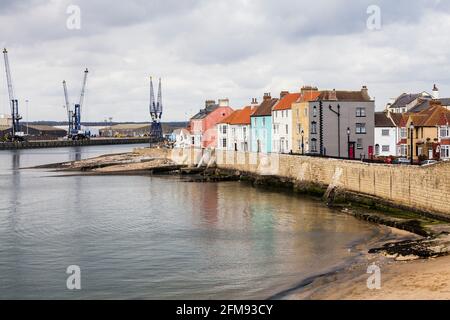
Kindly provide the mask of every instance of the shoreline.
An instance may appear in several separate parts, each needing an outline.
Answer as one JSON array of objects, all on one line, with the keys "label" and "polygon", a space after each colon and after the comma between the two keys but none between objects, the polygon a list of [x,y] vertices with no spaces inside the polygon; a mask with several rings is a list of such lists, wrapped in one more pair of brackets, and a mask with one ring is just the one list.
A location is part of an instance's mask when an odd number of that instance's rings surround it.
[{"label": "shoreline", "polygon": [[366,266],[367,260],[380,259],[384,260],[389,259],[379,254],[369,254],[367,249],[376,246],[380,246],[389,241],[398,241],[414,239],[420,239],[418,235],[408,232],[381,225],[376,225],[377,230],[376,234],[372,235],[367,241],[363,239],[351,246],[349,250],[353,251],[358,253],[354,257],[344,260],[339,266],[332,268],[326,272],[307,277],[297,284],[270,297],[269,299],[280,300],[309,300],[312,293],[325,287],[331,287],[334,280],[347,272],[356,268]]},{"label": "shoreline", "polygon": [[[436,220],[433,216],[422,215],[417,212],[408,211],[378,203],[373,199],[366,200],[363,195],[345,195],[336,191],[331,198],[338,201],[325,202],[339,213],[351,215],[356,218],[377,225],[380,232],[372,239],[358,243],[354,247],[358,252],[356,257],[344,262],[341,266],[326,273],[307,278],[290,288],[274,295],[268,299],[345,299],[450,299],[450,256],[446,256],[450,249],[450,226],[447,221]],[[233,170],[211,168],[209,173],[205,169],[203,173],[186,165],[178,165],[166,158],[150,157],[133,153],[108,155],[84,160],[38,167],[42,169],[52,169],[57,172],[66,172],[71,174],[92,175],[147,175],[155,173],[176,174],[180,176],[195,175],[191,182],[213,182],[235,180],[252,183],[254,187],[276,187],[280,191],[290,191],[294,194],[303,194],[317,197],[325,195],[323,186],[303,185],[299,188],[293,182],[274,177],[260,177]],[[367,266],[374,262],[382,269],[382,290],[368,290],[366,283],[368,277]],[[408,272],[414,274],[405,282],[403,275]],[[403,293],[402,288],[406,286],[410,292]],[[433,284],[436,278],[440,285]],[[430,258],[439,256],[439,260]],[[385,290],[383,284],[387,285]]]},{"label": "shoreline", "polygon": [[[390,258],[379,255],[371,256],[367,254],[365,261],[358,262],[336,272],[317,277],[306,286],[287,295],[282,299],[289,300],[450,300],[450,271],[448,267],[450,263],[450,256],[441,257],[432,259],[423,259],[412,261],[396,261]],[[369,289],[366,284],[371,274],[367,273],[367,268],[374,263],[380,268],[381,282],[380,289]]]}]

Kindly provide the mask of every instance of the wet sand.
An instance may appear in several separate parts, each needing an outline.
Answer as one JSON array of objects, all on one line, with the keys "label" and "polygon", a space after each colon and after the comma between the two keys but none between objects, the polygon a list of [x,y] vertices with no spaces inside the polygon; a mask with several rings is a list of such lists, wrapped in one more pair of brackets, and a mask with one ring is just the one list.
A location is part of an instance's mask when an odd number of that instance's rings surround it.
[{"label": "wet sand", "polygon": [[[314,300],[450,300],[450,256],[410,261],[397,261],[392,258],[379,254],[366,254],[360,261],[341,271],[323,277],[319,277],[308,286],[289,295],[284,299],[295,300],[301,299]],[[377,265],[381,272],[381,289],[368,289],[367,281],[371,274],[367,273],[367,268],[373,264]],[[395,229],[394,233],[403,233]]]}]

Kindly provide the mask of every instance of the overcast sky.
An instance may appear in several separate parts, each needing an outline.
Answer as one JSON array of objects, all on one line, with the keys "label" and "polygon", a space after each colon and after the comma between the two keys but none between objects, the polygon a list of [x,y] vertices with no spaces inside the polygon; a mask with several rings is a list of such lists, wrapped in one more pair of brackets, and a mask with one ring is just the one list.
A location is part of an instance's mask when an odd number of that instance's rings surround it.
[{"label": "overcast sky", "polygon": [[[30,99],[29,115],[31,120],[65,120],[62,80],[67,80],[72,102],[78,101],[84,67],[90,69],[83,121],[102,121],[109,116],[118,121],[149,121],[149,75],[163,78],[164,121],[185,120],[203,106],[205,99],[229,98],[233,108],[240,108],[256,97],[260,100],[265,91],[277,96],[281,90],[297,91],[302,85],[309,84],[325,89],[359,90],[362,85],[367,85],[371,96],[376,98],[377,109],[382,109],[389,98],[397,96],[403,92],[430,91],[435,82],[441,90],[441,96],[450,96],[450,1],[428,0],[367,1],[363,0],[308,1],[296,0],[259,1],[255,0],[166,0],[162,1],[142,0],[113,1],[99,0],[1,0],[0,5],[1,45],[8,48],[15,90],[21,106],[21,114],[26,115],[25,100]],[[381,10],[381,30],[367,29],[367,7],[377,4]],[[81,8],[81,29],[67,29],[67,7],[72,4]],[[9,113],[6,81],[2,62],[0,81],[0,113]]]}]

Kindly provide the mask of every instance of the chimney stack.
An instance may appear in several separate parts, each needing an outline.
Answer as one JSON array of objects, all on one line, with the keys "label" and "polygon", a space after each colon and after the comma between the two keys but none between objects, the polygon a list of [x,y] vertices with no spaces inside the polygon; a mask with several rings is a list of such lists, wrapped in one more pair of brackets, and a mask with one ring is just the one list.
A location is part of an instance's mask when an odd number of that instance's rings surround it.
[{"label": "chimney stack", "polygon": [[318,88],[317,87],[309,86],[303,86],[301,89],[301,93],[303,94],[307,92],[316,91],[318,91]]},{"label": "chimney stack", "polygon": [[219,107],[229,107],[229,99],[227,98],[225,99],[219,99],[218,101]]},{"label": "chimney stack", "polygon": [[205,108],[209,107],[210,106],[215,105],[216,101],[215,103],[215,100],[206,100],[205,103]]},{"label": "chimney stack", "polygon": [[335,89],[332,89],[334,90],[328,92],[330,102],[331,101],[337,101],[337,94]]},{"label": "chimney stack", "polygon": [[367,86],[363,85],[365,86],[362,86],[361,92],[364,99],[367,100],[371,100],[371,99],[368,93],[368,89]]},{"label": "chimney stack", "polygon": [[280,100],[285,96],[289,94],[289,91],[281,91],[280,96]]},{"label": "chimney stack", "polygon": [[439,90],[436,85],[435,83],[434,85],[432,95],[433,99],[438,100],[439,98]]},{"label": "chimney stack", "polygon": [[271,94],[269,93],[264,93],[263,101],[264,99],[264,101],[272,99],[271,96]]},{"label": "chimney stack", "polygon": [[258,103],[257,98],[252,98],[251,106],[253,107],[258,105]]}]

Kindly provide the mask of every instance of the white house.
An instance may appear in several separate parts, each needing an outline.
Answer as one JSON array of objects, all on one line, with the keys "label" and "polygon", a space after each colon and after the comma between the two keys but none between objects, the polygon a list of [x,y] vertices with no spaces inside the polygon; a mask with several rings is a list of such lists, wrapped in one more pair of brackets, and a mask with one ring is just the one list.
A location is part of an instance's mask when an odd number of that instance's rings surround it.
[{"label": "white house", "polygon": [[217,149],[222,150],[249,151],[251,139],[250,136],[251,133],[250,128],[250,116],[255,110],[252,106],[248,106],[243,109],[234,111],[233,113],[217,124],[217,134],[218,138],[217,143]]},{"label": "white house", "polygon": [[175,140],[174,146],[177,148],[187,148],[191,147],[192,143],[192,141],[190,133],[187,129],[183,128],[181,129],[177,129],[173,131],[173,133]]},{"label": "white house", "polygon": [[386,157],[391,156],[397,156],[397,142],[399,141],[398,136],[399,132],[396,125],[389,115],[390,114],[387,111],[383,112],[375,112],[375,119],[375,156],[382,156]]},{"label": "white house", "polygon": [[292,104],[296,102],[300,97],[300,93],[290,93],[286,91],[282,91],[280,95],[280,99],[277,104],[273,107],[272,114],[272,152],[277,153],[289,153],[293,150],[292,137],[292,128],[293,124],[292,115]]}]

